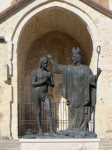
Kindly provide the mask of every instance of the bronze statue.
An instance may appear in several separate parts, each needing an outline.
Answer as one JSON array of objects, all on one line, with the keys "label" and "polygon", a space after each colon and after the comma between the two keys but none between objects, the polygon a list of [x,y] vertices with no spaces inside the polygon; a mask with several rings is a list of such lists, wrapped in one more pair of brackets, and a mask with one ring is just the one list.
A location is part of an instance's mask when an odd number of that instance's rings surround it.
[{"label": "bronze statue", "polygon": [[[75,66],[71,65],[60,65],[55,62],[50,54],[46,53],[47,56],[50,60],[53,66],[53,72],[55,73],[62,74],[62,87],[63,97],[68,100],[67,101],[69,105],[69,119],[70,125],[68,129],[68,130],[81,131],[87,131],[89,130],[88,125],[88,123],[91,119],[91,115],[94,109],[96,102],[96,85],[99,74],[100,76],[101,71],[102,70],[98,68],[97,71],[97,75],[93,75],[92,71],[91,70],[88,66],[84,65],[83,58],[82,60],[81,50],[77,47],[76,51],[74,47],[72,50],[72,59]],[[78,136],[73,136],[76,137]]]},{"label": "bronze statue", "polygon": [[52,119],[51,104],[48,94],[48,86],[54,87],[54,84],[51,72],[50,72],[46,69],[48,64],[48,62],[47,58],[43,57],[41,58],[40,59],[39,64],[39,68],[37,69],[32,71],[32,85],[35,89],[34,90],[34,100],[36,111],[36,118],[38,125],[39,132],[38,135],[42,135],[41,122],[41,100],[43,101],[48,117],[48,122],[50,129],[49,133],[52,134],[54,134],[52,127]]}]

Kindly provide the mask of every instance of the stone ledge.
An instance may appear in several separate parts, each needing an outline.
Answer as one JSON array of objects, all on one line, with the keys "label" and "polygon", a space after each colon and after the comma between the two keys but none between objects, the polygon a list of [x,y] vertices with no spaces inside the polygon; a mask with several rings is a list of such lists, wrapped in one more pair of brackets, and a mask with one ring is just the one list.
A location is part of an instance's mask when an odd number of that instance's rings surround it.
[{"label": "stone ledge", "polygon": [[84,149],[87,150],[98,150],[100,139],[44,139],[46,140],[42,139],[23,139],[19,140],[21,143],[21,150],[35,150],[33,149],[44,150],[48,149],[51,150],[58,150],[56,149],[60,150],[64,149],[65,150],[69,150],[67,149],[71,150],[75,149],[80,150]]},{"label": "stone ledge", "polygon": [[96,142],[100,142],[100,139],[20,139],[19,142],[24,143],[80,143],[85,142],[83,143]]}]

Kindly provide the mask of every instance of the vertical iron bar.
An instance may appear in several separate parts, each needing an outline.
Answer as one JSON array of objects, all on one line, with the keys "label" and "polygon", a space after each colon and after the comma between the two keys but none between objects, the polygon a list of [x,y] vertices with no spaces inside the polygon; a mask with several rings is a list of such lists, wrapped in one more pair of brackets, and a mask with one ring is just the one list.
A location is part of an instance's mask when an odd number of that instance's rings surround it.
[{"label": "vertical iron bar", "polygon": [[66,129],[67,127],[67,104],[65,108],[66,108],[65,112],[66,110]]},{"label": "vertical iron bar", "polygon": [[[60,122],[59,117],[60,114],[58,114],[58,132],[59,130],[59,126]],[[58,110],[59,108],[59,99],[58,101]],[[58,113],[59,113],[59,112],[58,111]]]},{"label": "vertical iron bar", "polygon": [[[61,131],[62,129],[62,109],[61,111]],[[62,104],[62,103],[61,102],[61,104]]]},{"label": "vertical iron bar", "polygon": [[63,131],[64,129],[64,98],[63,100]]},{"label": "vertical iron bar", "polygon": [[29,120],[28,122],[30,114],[29,113],[29,103],[28,105],[29,101],[28,96],[27,99],[27,129],[29,129]]},{"label": "vertical iron bar", "polygon": [[57,123],[56,120],[57,122],[56,117],[56,101],[55,103],[55,133],[57,130]]},{"label": "vertical iron bar", "polygon": [[[37,118],[36,118],[36,132],[38,131],[38,127],[37,127]],[[41,110],[40,110],[41,113]],[[36,112],[36,113],[38,113]],[[38,115],[36,114],[36,115]],[[35,109],[36,110],[36,109]]]},{"label": "vertical iron bar", "polygon": [[[22,108],[22,102],[21,105],[21,121],[23,117],[22,114],[23,114],[22,111],[23,113]],[[22,121],[21,122],[21,135],[22,137],[22,132],[23,128]]]},{"label": "vertical iron bar", "polygon": [[43,134],[44,132],[44,106],[42,102],[43,108]]},{"label": "vertical iron bar", "polygon": [[52,118],[52,125],[53,131],[55,129],[54,126],[54,101],[53,103],[53,107],[52,111],[53,109]]},{"label": "vertical iron bar", "polygon": [[[20,110],[19,114],[20,112],[19,119],[20,120],[23,120],[22,119],[22,107],[21,103],[19,103],[20,107],[19,105]],[[21,136],[22,128],[22,126],[21,121],[19,121],[20,123],[19,127],[20,125],[19,130],[20,130],[19,133],[20,135],[18,136]]]},{"label": "vertical iron bar", "polygon": [[[92,130],[92,121],[91,123],[91,132]],[[92,117],[91,122],[93,119],[93,115],[92,113]]]},{"label": "vertical iron bar", "polygon": [[19,123],[19,102],[18,105],[18,138],[20,136],[19,133],[20,128]]},{"label": "vertical iron bar", "polygon": [[[29,119],[28,120],[29,124],[28,129],[31,129],[31,123],[30,125],[31,115],[31,105],[29,103],[28,107],[29,105],[29,109],[28,113]],[[30,113],[30,114],[29,115],[29,113]]]},{"label": "vertical iron bar", "polygon": [[[19,104],[19,114],[20,112],[19,116],[19,120],[22,120],[22,106],[20,102]],[[19,126],[19,136],[23,135],[21,134],[22,130],[22,126],[21,121],[19,121],[20,125]]]},{"label": "vertical iron bar", "polygon": [[53,104],[52,111],[52,126],[54,132],[55,129],[55,122],[54,124],[55,120],[55,103],[53,101],[52,106]]},{"label": "vertical iron bar", "polygon": [[27,102],[26,104],[26,132],[27,130]]},{"label": "vertical iron bar", "polygon": [[34,121],[35,123],[34,118],[34,102],[33,104],[33,130],[35,130],[35,126]]},{"label": "vertical iron bar", "polygon": [[[19,120],[23,120],[22,119],[22,107],[21,103],[19,103],[20,107],[20,116]],[[21,121],[20,121],[20,125],[18,126],[20,126],[19,130],[21,131],[19,131],[20,135],[18,136],[21,136],[22,128],[22,126]]]},{"label": "vertical iron bar", "polygon": [[[48,118],[47,120],[48,116],[46,112],[46,125],[47,127],[46,132],[49,133],[49,129]],[[51,106],[52,108],[52,105]],[[52,112],[52,109],[51,110]]]},{"label": "vertical iron bar", "polygon": [[[52,126],[53,124],[53,102],[51,107],[52,111]],[[53,126],[52,127],[53,129]]]},{"label": "vertical iron bar", "polygon": [[[33,123],[32,120],[32,101],[31,104],[31,123]],[[32,125],[34,124],[31,124],[31,128],[33,131],[33,129]]]}]

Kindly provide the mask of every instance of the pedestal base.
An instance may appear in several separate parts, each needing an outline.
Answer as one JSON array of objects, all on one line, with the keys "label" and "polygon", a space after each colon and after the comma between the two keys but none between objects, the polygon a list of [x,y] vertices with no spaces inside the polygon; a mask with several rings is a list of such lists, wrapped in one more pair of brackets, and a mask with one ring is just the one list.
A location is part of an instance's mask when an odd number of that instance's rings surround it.
[{"label": "pedestal base", "polygon": [[100,139],[22,139],[20,140],[21,144],[21,150],[98,150],[98,141],[99,143]]}]

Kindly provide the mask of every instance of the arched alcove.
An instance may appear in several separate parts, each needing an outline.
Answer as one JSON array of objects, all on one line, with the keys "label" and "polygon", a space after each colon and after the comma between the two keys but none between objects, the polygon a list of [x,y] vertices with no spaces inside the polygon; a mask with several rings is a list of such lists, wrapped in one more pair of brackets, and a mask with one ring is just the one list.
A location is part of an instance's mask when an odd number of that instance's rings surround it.
[{"label": "arched alcove", "polygon": [[[75,14],[65,9],[58,7],[51,7],[53,8],[46,9],[36,14],[26,23],[21,32],[20,35],[18,43],[18,76],[19,102],[22,103],[33,103],[33,89],[31,85],[31,73],[33,70],[38,68],[39,59],[42,57],[46,57],[46,50],[53,55],[54,60],[58,63],[60,64],[69,65],[73,64],[72,62],[71,55],[71,51],[72,47],[76,47],[75,48],[79,47],[81,50],[84,61],[85,64],[89,66],[91,62],[91,60],[93,49],[93,45],[91,37],[88,30],[87,25],[82,19]],[[51,101],[60,101],[62,97],[62,82],[61,75],[59,75],[53,74],[54,83],[55,83],[55,89],[49,88],[49,93]],[[20,105],[20,113],[21,119],[19,120],[27,120],[27,115],[28,117],[30,113],[31,114],[30,121],[34,112],[31,112],[34,107],[28,107],[27,108],[28,104],[24,105],[25,106]],[[49,62],[48,70],[49,70],[53,73],[51,64]],[[22,133],[24,132],[25,128],[23,125],[20,129]],[[26,114],[25,112],[23,113],[24,108],[26,110]],[[28,129],[29,128],[33,128],[29,125]]]},{"label": "arched alcove", "polygon": [[[58,42],[57,38],[62,40],[64,38],[68,42],[64,45],[69,45],[67,49],[67,57],[66,64],[71,64],[72,62],[70,57],[71,53],[71,48],[73,45],[76,49],[76,47],[79,46],[81,50],[83,56],[84,62],[86,65],[90,66],[93,71],[94,72],[96,68],[94,65],[94,61],[96,60],[96,56],[95,51],[98,41],[98,34],[95,26],[93,22],[87,14],[75,7],[73,7],[67,4],[64,4],[60,2],[54,3],[56,2],[53,2],[49,4],[46,4],[43,6],[36,9],[35,8],[27,11],[29,11],[24,16],[19,22],[12,36],[12,40],[14,45],[14,54],[13,52],[14,58],[13,63],[14,73],[16,74],[17,71],[17,77],[15,76],[13,78],[13,87],[15,92],[14,93],[14,98],[15,100],[12,108],[13,112],[15,110],[15,106],[17,107],[18,102],[26,102],[25,98],[27,94],[25,90],[27,74],[27,72],[30,76],[28,80],[32,79],[31,78],[30,74],[31,70],[28,72],[26,68],[29,62],[30,63],[32,64],[31,60],[28,60],[33,47],[38,51],[35,46],[34,46],[37,40],[38,43],[43,37],[44,40],[45,42],[42,50],[44,55],[41,55],[45,56],[45,51],[47,50],[52,54],[53,51],[49,49],[48,50],[50,41],[54,38],[55,39],[53,40]],[[18,126],[18,122],[14,122],[14,118],[17,117],[15,113],[12,118],[12,133],[13,137],[17,137],[16,126]],[[64,46],[62,43],[62,48],[57,52],[61,54],[64,50]],[[59,63],[64,63],[64,57],[62,62],[60,57],[58,64]],[[24,112],[28,110],[23,110],[23,116],[27,115]],[[70,45],[70,44],[71,40],[76,43]],[[52,70],[52,66],[49,66],[50,71]],[[55,43],[53,48],[57,51],[55,45]],[[41,57],[42,56],[38,54],[38,58]],[[20,112],[19,116],[22,116]],[[37,59],[36,64],[39,60]],[[38,68],[38,63],[37,66],[34,66]],[[46,36],[48,38],[44,39]],[[33,53],[34,55],[35,58],[35,53]],[[16,65],[17,62],[17,67]],[[30,85],[30,80],[29,83]],[[17,92],[18,94],[15,93]]]}]

